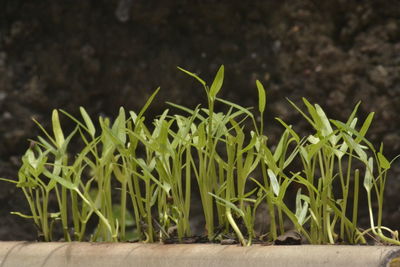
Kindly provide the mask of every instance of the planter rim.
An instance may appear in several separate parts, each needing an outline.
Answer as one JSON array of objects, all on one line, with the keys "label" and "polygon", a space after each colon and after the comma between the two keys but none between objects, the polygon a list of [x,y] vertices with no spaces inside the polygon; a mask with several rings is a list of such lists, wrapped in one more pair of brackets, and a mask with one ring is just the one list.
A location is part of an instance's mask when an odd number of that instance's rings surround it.
[{"label": "planter rim", "polygon": [[276,246],[267,246],[255,245],[248,247],[241,247],[237,245],[202,244],[175,244],[169,245],[159,244],[125,243],[45,242],[6,241],[0,243],[0,267],[14,267],[27,266],[31,267],[42,266],[76,266],[95,267],[111,266],[115,267],[136,266],[154,266],[179,267],[183,266],[198,267],[230,266],[234,267],[251,265],[251,267],[266,266],[350,266],[355,267],[359,266],[394,267],[400,267],[400,247],[392,246],[322,245]]}]

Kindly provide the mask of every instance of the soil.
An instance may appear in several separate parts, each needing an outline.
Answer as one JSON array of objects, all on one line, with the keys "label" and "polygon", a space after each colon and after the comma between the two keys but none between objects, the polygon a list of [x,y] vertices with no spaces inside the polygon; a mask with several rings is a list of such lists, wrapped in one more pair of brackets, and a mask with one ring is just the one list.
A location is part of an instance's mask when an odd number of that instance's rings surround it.
[{"label": "soil", "polygon": [[[279,1],[203,0],[135,1],[131,0],[51,1],[0,0],[0,126],[0,177],[16,178],[21,156],[29,145],[29,139],[40,133],[32,120],[33,117],[48,127],[52,108],[60,108],[77,115],[79,106],[84,106],[93,116],[104,115],[112,117],[117,114],[119,106],[135,110],[139,109],[150,94],[160,85],[162,89],[151,109],[155,114],[164,109],[166,101],[193,106],[204,101],[204,93],[201,87],[175,68],[179,66],[197,73],[207,81],[211,80],[220,65],[225,64],[226,76],[221,96],[244,106],[257,106],[256,78],[260,80],[268,90],[268,115],[267,133],[274,143],[282,129],[273,119],[277,115],[300,131],[307,131],[306,124],[287,102],[286,96],[299,105],[302,97],[319,104],[334,118],[345,120],[356,103],[361,100],[360,117],[365,118],[370,111],[377,112],[368,136],[377,146],[383,140],[386,154],[390,158],[400,153],[400,4],[398,0],[376,1],[313,0]],[[0,240],[35,240],[36,232],[31,222],[8,213],[16,210],[29,212],[21,191],[11,184],[0,182]],[[399,230],[400,212],[400,164],[393,164],[387,187],[383,224]],[[70,122],[65,120],[66,128],[71,127]]]}]

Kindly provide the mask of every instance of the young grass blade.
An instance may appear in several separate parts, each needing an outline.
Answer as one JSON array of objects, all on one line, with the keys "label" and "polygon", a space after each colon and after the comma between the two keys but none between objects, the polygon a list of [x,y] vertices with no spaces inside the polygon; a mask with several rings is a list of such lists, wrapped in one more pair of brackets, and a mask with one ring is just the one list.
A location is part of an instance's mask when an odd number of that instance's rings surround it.
[{"label": "young grass blade", "polygon": [[4,181],[16,184],[20,183],[19,182],[15,180],[4,178],[0,178],[0,181]]},{"label": "young grass blade", "polygon": [[373,184],[373,159],[371,156],[368,160],[368,164],[366,166],[364,182],[363,184],[368,193],[371,189]]},{"label": "young grass blade", "polygon": [[115,137],[117,137],[119,141],[123,144],[125,144],[126,140],[126,119],[125,112],[123,107],[120,107],[119,114],[112,127],[111,131]]},{"label": "young grass blade", "polygon": [[[296,210],[295,215],[297,219],[299,224],[302,225],[305,223],[306,215],[307,215],[308,207],[307,197],[301,194],[301,188],[298,189],[296,196]],[[300,200],[304,199],[305,197],[304,205],[302,205],[302,201]]]},{"label": "young grass blade", "polygon": [[[10,212],[10,214],[15,215],[17,215],[23,218],[30,219],[34,219],[35,217],[35,216],[31,215],[26,215],[19,212]],[[37,215],[36,218],[38,218],[38,217]]]},{"label": "young grass blade", "polygon": [[241,150],[238,155],[244,154],[244,153],[253,148],[256,144],[257,140],[257,136],[256,136],[253,131],[250,132],[253,132],[251,135],[252,137],[248,145]]},{"label": "young grass blade", "polygon": [[[56,142],[44,128],[36,119],[32,118],[32,119],[35,123],[41,130],[50,141],[57,147],[57,143]],[[44,138],[42,138],[39,136],[38,137],[39,141],[42,142],[42,140],[44,140]],[[45,140],[45,143],[47,143],[48,147],[52,148],[54,147],[46,142]],[[39,138],[43,139],[41,140]]]},{"label": "young grass blade", "polygon": [[281,137],[275,150],[273,155],[275,162],[279,162],[278,161],[281,157],[284,150],[285,148],[286,150],[286,146],[288,143],[288,137],[289,131],[287,130],[285,130]]},{"label": "young grass blade", "polygon": [[312,120],[293,102],[287,98],[287,101],[302,115],[316,130],[317,128],[317,127],[313,121],[314,120]]},{"label": "young grass blade", "polygon": [[[150,105],[157,94],[159,92],[160,88],[159,86],[155,91],[148,99],[143,107],[140,111],[137,117],[137,119],[140,119],[144,113]],[[137,123],[136,121],[135,124]]]},{"label": "young grass blade", "polygon": [[[82,128],[87,132],[90,134],[91,134],[88,127],[70,114],[66,111],[61,109],[58,110],[65,115],[77,124],[77,126],[78,126]],[[92,137],[94,138],[94,132]],[[89,119],[90,121],[90,117],[88,117]]]},{"label": "young grass blade", "polygon": [[64,137],[60,123],[59,119],[58,112],[55,108],[52,113],[52,122],[53,130],[57,146],[59,147],[57,148],[61,148],[63,143],[64,143]]},{"label": "young grass blade", "polygon": [[293,138],[295,138],[295,140],[298,144],[300,142],[300,138],[294,130],[293,130],[291,125],[287,125],[283,120],[277,117],[275,119],[280,123],[289,131]]},{"label": "young grass blade", "polygon": [[276,196],[278,196],[280,191],[280,186],[278,182],[277,178],[274,172],[270,169],[268,169],[267,172],[270,179],[270,181],[273,191]]},{"label": "young grass blade", "polygon": [[365,152],[360,144],[356,143],[354,139],[353,138],[348,136],[344,134],[342,134],[342,137],[345,141],[349,147],[350,149],[355,150],[357,154],[361,160],[362,162],[367,163],[367,156],[366,152]]},{"label": "young grass blade", "polygon": [[96,130],[95,129],[94,125],[90,117],[86,111],[83,107],[80,107],[80,111],[82,118],[83,118],[86,125],[87,129],[89,133],[92,137],[92,139],[95,135]]},{"label": "young grass blade", "polygon": [[259,109],[260,113],[263,113],[265,111],[266,99],[266,92],[262,84],[259,80],[256,80],[256,84],[258,91],[259,105]]},{"label": "young grass blade", "polygon": [[319,117],[315,108],[307,99],[303,97],[302,99],[304,104],[305,104],[307,108],[309,113],[313,119],[313,120],[315,124],[311,124],[315,127],[316,126],[318,127],[314,129],[318,130],[317,131],[321,129],[321,126],[322,122],[321,122]]},{"label": "young grass blade", "polygon": [[335,146],[337,142],[338,141],[336,136],[333,133],[332,135],[333,131],[331,125],[325,113],[321,107],[317,104],[315,104],[315,109],[317,113],[322,124],[321,131],[323,136],[329,136],[330,134],[330,138],[329,138],[332,145]]},{"label": "young grass blade", "polygon": [[178,66],[177,68],[181,71],[196,79],[205,87],[206,87],[206,82],[199,77],[195,74],[184,69]]},{"label": "young grass blade", "polygon": [[216,96],[220,90],[222,86],[224,77],[224,65],[221,65],[210,88],[210,92],[209,94],[211,99],[214,100],[215,100]]},{"label": "young grass blade", "polygon": [[374,116],[374,112],[371,112],[367,117],[362,126],[359,132],[359,136],[357,136],[355,141],[358,143],[362,140],[361,137],[364,137],[370,126]]},{"label": "young grass blade", "polygon": [[[375,149],[371,142],[369,141],[357,131],[354,128],[350,127],[342,122],[335,120],[330,120],[338,129],[345,130],[351,138],[351,135],[355,135],[356,136],[356,140],[359,140],[358,143],[362,140],[374,153]],[[345,134],[342,134],[342,135],[344,139]]]},{"label": "young grass blade", "polygon": [[378,152],[377,154],[379,162],[379,164],[382,168],[388,170],[386,169],[390,169],[391,165],[389,161],[386,158],[381,152]]},{"label": "young grass blade", "polygon": [[[345,155],[348,149],[348,146],[346,142],[344,141],[343,141],[339,149],[334,151],[339,160]],[[350,123],[350,128],[353,129],[355,128],[357,122],[357,118],[354,118]],[[347,135],[348,133],[351,138],[352,134],[352,133],[347,131]],[[339,134],[339,138],[340,140],[340,136]]]},{"label": "young grass blade", "polygon": [[248,109],[249,108],[245,108],[239,105],[224,99],[218,98],[216,98],[216,100],[229,106],[231,106],[241,111],[247,115],[251,118],[255,117],[254,116]]},{"label": "young grass blade", "polygon": [[48,171],[49,170],[44,169],[43,172],[43,174],[49,178],[54,180],[56,181],[66,188],[72,190],[78,190],[78,186],[63,178]]},{"label": "young grass blade", "polygon": [[199,120],[204,121],[207,119],[198,113],[199,110],[201,105],[197,105],[195,109],[193,110],[188,108],[181,105],[176,104],[167,101],[166,104],[170,105],[171,106],[186,112],[190,114],[196,118],[201,119]]},{"label": "young grass blade", "polygon": [[360,104],[361,104],[361,101],[359,101],[356,105],[348,119],[346,123],[348,125],[350,125],[354,119],[357,112]]}]

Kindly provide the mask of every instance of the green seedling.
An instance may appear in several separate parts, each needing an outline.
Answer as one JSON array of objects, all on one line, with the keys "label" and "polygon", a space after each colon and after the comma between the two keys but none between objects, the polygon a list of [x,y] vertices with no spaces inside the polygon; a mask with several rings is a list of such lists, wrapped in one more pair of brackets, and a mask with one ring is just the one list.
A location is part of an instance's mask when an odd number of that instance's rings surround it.
[{"label": "green seedling", "polygon": [[[260,81],[255,81],[259,99],[257,112],[216,96],[223,86],[224,67],[221,66],[210,86],[202,79],[190,71],[179,69],[199,82],[206,92],[207,106],[191,108],[171,103],[170,107],[149,123],[144,116],[159,89],[155,91],[138,113],[121,108],[115,120],[101,117],[94,121],[84,108],[80,108],[80,119],[62,110],[52,112],[52,130],[48,131],[35,120],[45,137],[38,136],[23,156],[17,180],[1,179],[13,183],[24,192],[31,214],[13,213],[33,221],[45,242],[57,239],[56,229],[62,229],[62,238],[67,241],[140,241],[149,243],[171,239],[181,241],[193,234],[190,225],[193,189],[199,190],[205,224],[205,235],[213,242],[234,234],[243,246],[248,246],[258,237],[255,231],[255,219],[259,212],[259,206],[265,203],[269,217],[263,224],[269,226],[267,234],[271,242],[288,230],[288,224],[312,244],[366,244],[370,235],[386,243],[400,245],[398,233],[383,226],[384,189],[388,172],[395,159],[390,161],[383,155],[383,145],[377,150],[366,138],[374,113],[369,114],[361,124],[357,116],[358,104],[345,122],[329,119],[322,107],[303,99],[305,110],[288,101],[314,129],[313,133],[304,136],[296,132],[290,124],[276,118],[284,128],[277,144],[271,144],[265,132],[266,91]],[[358,226],[360,183],[365,188],[371,228],[362,231]],[[74,130],[68,134],[63,130],[59,112],[76,124]],[[79,152],[73,155],[70,149],[71,143],[84,144]],[[224,112],[214,110],[217,102],[226,108]],[[88,220],[97,222],[94,228],[88,229]],[[186,115],[171,113],[176,108]],[[260,123],[255,122],[257,117],[261,119]]]}]

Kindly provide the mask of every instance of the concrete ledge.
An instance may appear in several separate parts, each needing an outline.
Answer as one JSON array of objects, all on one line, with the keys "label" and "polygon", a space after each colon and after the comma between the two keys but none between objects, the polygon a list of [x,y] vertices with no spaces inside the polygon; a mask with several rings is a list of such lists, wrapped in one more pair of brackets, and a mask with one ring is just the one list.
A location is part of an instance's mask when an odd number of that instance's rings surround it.
[{"label": "concrete ledge", "polygon": [[64,267],[68,266],[81,267],[102,267],[108,266],[117,267],[130,266],[151,267],[155,266],[172,267],[188,267],[245,266],[254,267],[277,266],[281,267],[288,266],[322,266],[381,267],[400,267],[400,247],[390,246],[316,246],[312,245],[292,246],[265,246],[255,245],[250,247],[230,246],[207,244],[173,245],[126,243],[50,243],[17,242],[0,242],[0,267],[40,267],[51,266]]}]

